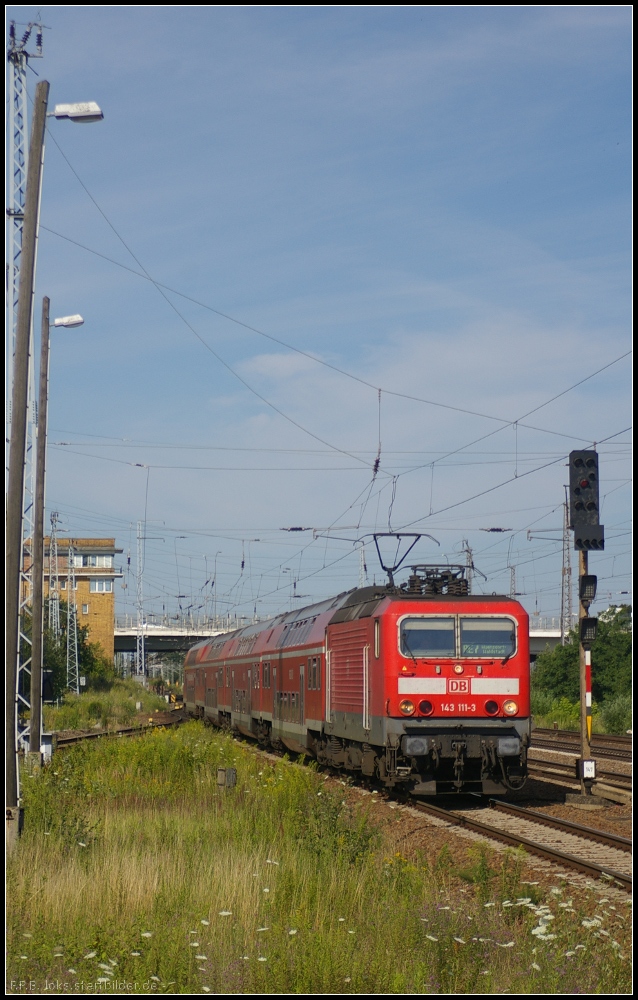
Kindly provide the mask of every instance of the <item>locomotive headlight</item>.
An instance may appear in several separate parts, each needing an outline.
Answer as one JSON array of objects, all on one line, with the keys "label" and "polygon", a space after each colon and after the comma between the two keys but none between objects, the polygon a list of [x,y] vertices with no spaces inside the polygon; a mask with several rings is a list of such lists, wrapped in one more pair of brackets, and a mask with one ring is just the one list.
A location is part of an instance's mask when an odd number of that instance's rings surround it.
[{"label": "locomotive headlight", "polygon": [[503,712],[507,715],[512,716],[518,713],[518,704],[512,700],[508,700],[503,703]]},{"label": "locomotive headlight", "polygon": [[405,699],[400,702],[399,707],[400,712],[405,715],[410,715],[414,714],[415,710],[415,706],[413,702],[409,699]]},{"label": "locomotive headlight", "polygon": [[455,664],[453,669],[456,674],[461,674],[464,672],[464,668],[462,664],[456,663],[458,664]]}]

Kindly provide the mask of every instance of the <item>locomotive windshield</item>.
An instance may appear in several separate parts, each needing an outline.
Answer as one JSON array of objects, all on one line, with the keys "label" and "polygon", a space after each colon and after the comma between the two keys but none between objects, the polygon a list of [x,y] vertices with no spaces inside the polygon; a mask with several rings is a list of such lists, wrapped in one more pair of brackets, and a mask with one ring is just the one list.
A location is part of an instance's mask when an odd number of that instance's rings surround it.
[{"label": "locomotive windshield", "polygon": [[461,657],[510,657],[515,651],[516,636],[514,622],[507,618],[500,619],[494,618],[460,618]]},{"label": "locomotive windshield", "polygon": [[455,657],[455,618],[407,618],[402,621],[400,627],[400,647],[403,654],[408,656],[433,657]]}]

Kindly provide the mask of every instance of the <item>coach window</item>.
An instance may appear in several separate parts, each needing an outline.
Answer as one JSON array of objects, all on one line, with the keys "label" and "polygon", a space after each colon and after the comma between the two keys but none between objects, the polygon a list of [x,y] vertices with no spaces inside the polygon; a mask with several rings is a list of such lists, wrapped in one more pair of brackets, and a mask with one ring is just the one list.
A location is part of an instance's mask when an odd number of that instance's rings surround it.
[{"label": "coach window", "polygon": [[400,648],[403,655],[415,657],[455,657],[455,621],[453,617],[448,618],[405,618],[400,625]]},{"label": "coach window", "polygon": [[461,638],[461,656],[502,658],[510,657],[515,653],[516,645],[515,622],[508,618],[461,618],[460,622]]}]

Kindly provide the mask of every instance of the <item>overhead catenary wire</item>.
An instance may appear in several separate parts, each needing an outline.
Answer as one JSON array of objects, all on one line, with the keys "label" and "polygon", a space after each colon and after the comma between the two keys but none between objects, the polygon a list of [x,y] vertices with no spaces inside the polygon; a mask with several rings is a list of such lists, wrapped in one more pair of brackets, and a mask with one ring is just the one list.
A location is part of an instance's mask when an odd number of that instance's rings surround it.
[{"label": "overhead catenary wire", "polygon": [[[454,405],[379,386],[308,352],[303,350],[215,308],[178,290],[157,281],[147,273],[142,273],[100,252],[45,226],[40,228],[151,283],[159,289],[163,289],[205,309],[258,335],[274,342],[320,365],[376,391],[382,391],[389,395],[481,418],[500,422],[505,427],[518,422],[520,426],[543,433],[571,439],[577,441],[587,441],[587,438],[546,428],[542,428],[512,420]],[[610,363],[607,367],[620,361],[633,352],[629,350]]]}]

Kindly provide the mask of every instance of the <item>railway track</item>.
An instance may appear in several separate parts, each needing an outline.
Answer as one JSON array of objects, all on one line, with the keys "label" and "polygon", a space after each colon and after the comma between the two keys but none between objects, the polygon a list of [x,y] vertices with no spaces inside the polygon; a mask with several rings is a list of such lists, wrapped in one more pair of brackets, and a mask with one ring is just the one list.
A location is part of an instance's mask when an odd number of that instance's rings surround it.
[{"label": "railway track", "polygon": [[[580,754],[580,734],[576,732],[546,729],[535,729],[532,733],[531,747],[575,754]],[[632,740],[631,736],[609,735],[593,735],[591,743],[592,755],[598,759],[607,758],[611,760],[627,761],[632,762]]]},{"label": "railway track", "polygon": [[447,809],[427,803],[410,803],[410,807],[443,820],[513,847],[522,847],[530,853],[567,868],[581,872],[595,878],[603,878],[628,892],[632,890],[631,858],[632,842],[628,839],[562,820],[528,809],[491,799],[488,807],[467,809]]},{"label": "railway track", "polygon": [[180,724],[185,719],[180,712],[178,717],[165,721],[159,721],[139,726],[128,727],[116,730],[103,730],[87,733],[79,733],[68,736],[61,736],[54,733],[53,749],[57,750],[72,746],[82,742],[100,739],[109,739],[142,735],[154,729]]}]

